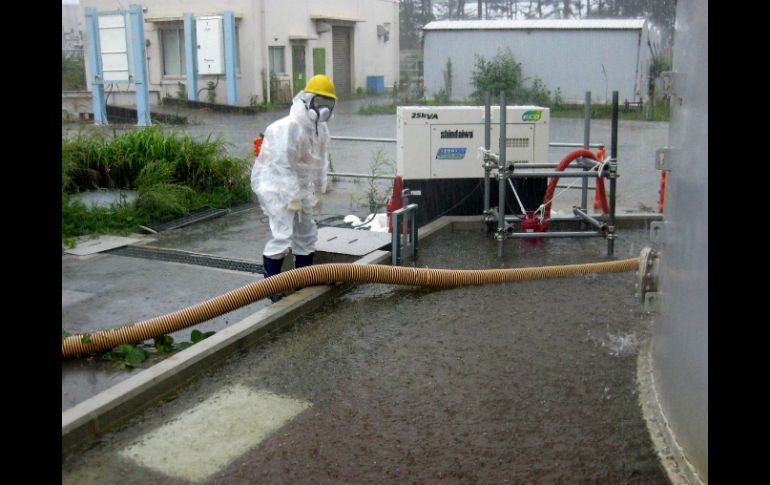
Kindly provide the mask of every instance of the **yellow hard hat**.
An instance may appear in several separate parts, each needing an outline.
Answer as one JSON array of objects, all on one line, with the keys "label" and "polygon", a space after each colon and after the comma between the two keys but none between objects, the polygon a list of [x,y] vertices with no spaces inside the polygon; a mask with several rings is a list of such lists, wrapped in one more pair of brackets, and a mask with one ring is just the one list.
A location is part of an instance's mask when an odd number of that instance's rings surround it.
[{"label": "yellow hard hat", "polygon": [[331,98],[336,100],[336,90],[334,85],[329,77],[325,75],[316,75],[309,79],[307,84],[303,91],[316,94],[326,97]]}]

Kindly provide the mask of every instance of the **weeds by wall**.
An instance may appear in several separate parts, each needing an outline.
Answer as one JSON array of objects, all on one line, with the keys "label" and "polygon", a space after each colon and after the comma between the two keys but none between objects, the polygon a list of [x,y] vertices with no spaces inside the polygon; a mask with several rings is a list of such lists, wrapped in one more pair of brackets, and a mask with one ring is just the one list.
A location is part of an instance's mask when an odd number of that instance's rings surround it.
[{"label": "weeds by wall", "polygon": [[[164,134],[158,127],[148,127],[109,138],[97,132],[80,132],[73,136],[62,138],[62,236],[63,240],[86,234],[136,231],[139,225],[148,225],[166,221],[205,207],[223,208],[251,200],[252,196],[249,180],[250,164],[247,159],[227,156],[224,141],[219,137],[197,142],[188,135]],[[114,205],[108,208],[92,208],[70,198],[72,194],[101,188],[135,190],[138,196],[133,202]]]}]

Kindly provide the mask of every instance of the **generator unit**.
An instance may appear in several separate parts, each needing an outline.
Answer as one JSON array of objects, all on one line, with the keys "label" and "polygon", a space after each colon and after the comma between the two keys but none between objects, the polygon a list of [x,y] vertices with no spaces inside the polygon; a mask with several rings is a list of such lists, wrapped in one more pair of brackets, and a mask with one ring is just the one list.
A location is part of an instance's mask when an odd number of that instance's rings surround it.
[{"label": "generator unit", "polygon": [[[419,204],[417,216],[418,224],[423,225],[443,215],[477,215],[483,212],[483,182],[484,172],[480,149],[485,145],[485,108],[481,106],[461,106],[439,107],[408,106],[397,108],[397,174],[403,178],[405,188],[420,196],[411,201]],[[508,106],[506,112],[505,149],[507,162],[524,163],[548,163],[550,109],[537,106]],[[534,210],[542,203],[548,181],[543,178],[522,178],[515,181],[514,186],[526,210]],[[491,106],[489,149],[498,154],[500,146],[500,107]],[[506,214],[522,213],[511,190],[507,195]],[[497,200],[497,184],[493,184],[492,200]]]}]

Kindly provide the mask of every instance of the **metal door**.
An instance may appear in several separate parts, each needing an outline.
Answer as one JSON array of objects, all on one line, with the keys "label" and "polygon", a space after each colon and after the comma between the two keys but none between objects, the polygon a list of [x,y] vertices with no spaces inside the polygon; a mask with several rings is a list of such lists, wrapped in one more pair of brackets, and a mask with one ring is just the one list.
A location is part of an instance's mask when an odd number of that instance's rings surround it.
[{"label": "metal door", "polygon": [[347,27],[339,27],[335,26],[332,30],[333,36],[333,79],[337,94],[348,95],[351,93],[351,28]]},{"label": "metal door", "polygon": [[305,87],[306,83],[306,70],[305,45],[292,45],[292,94],[295,95]]},{"label": "metal door", "polygon": [[316,75],[322,74],[326,74],[325,61],[325,48],[313,48],[313,74]]}]

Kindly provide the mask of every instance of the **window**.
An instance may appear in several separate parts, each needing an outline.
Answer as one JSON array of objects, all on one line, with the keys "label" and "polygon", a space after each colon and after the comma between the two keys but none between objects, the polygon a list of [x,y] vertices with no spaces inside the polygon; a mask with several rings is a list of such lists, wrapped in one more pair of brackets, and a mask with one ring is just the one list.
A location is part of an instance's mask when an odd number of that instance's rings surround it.
[{"label": "window", "polygon": [[184,76],[186,73],[186,67],[184,47],[184,30],[182,26],[175,28],[165,28],[160,30],[161,38],[163,73],[164,76]]},{"label": "window", "polygon": [[278,47],[269,47],[269,67],[271,73],[281,74],[285,74],[284,53],[284,46]]}]

